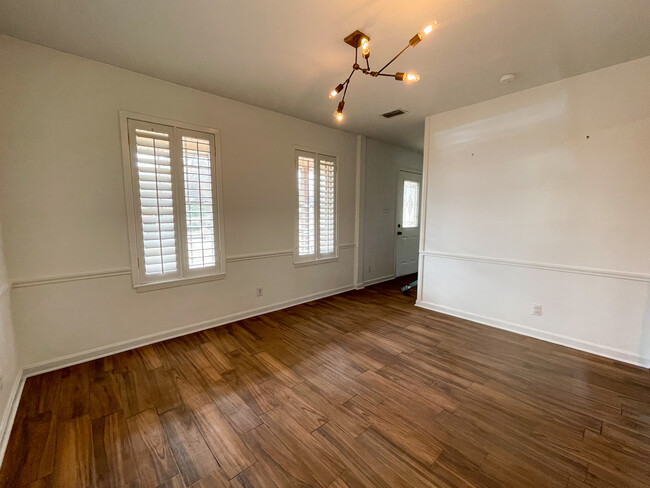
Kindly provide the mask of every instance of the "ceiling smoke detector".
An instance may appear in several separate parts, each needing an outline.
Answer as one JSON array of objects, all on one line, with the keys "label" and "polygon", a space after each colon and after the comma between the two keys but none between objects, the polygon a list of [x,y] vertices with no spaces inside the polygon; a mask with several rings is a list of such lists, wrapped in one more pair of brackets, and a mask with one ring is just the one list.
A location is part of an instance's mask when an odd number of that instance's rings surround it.
[{"label": "ceiling smoke detector", "polygon": [[509,73],[502,75],[499,81],[501,85],[506,85],[510,84],[515,80],[516,76],[516,75],[512,73]]},{"label": "ceiling smoke detector", "polygon": [[388,119],[391,118],[408,113],[409,112],[401,109],[397,109],[392,111],[381,114],[381,116]]}]

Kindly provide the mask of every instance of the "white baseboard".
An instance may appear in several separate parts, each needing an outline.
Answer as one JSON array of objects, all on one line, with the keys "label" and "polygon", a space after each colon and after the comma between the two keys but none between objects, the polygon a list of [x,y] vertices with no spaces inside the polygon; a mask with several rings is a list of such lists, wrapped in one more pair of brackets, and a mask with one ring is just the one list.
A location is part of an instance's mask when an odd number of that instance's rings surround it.
[{"label": "white baseboard", "polygon": [[586,352],[650,369],[650,359],[630,352],[554,333],[518,324],[480,315],[425,301],[418,300],[415,305],[419,307],[501,329]]},{"label": "white baseboard", "polygon": [[25,376],[23,370],[17,372],[9,397],[9,401],[0,421],[0,467],[2,464],[15,418],[20,401],[21,396],[25,382]]},{"label": "white baseboard", "polygon": [[179,327],[104,346],[99,347],[45,361],[30,364],[24,367],[24,378],[85,362],[150,344],[237,321],[304,303],[349,291],[355,288],[352,284],[336,288],[265,306],[234,313],[229,315]]},{"label": "white baseboard", "polygon": [[392,275],[388,275],[364,281],[363,284],[364,287],[370,286],[376,284],[394,279],[395,279],[395,274],[390,274]]}]

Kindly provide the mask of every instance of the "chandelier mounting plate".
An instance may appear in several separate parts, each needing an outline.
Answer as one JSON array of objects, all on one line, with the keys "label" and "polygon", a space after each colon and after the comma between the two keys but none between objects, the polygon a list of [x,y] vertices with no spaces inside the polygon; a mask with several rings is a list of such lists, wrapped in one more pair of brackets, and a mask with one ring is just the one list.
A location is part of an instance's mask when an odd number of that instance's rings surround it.
[{"label": "chandelier mounting plate", "polygon": [[369,42],[370,37],[358,30],[356,30],[352,33],[344,38],[344,42],[351,46],[358,49],[361,45],[361,39],[365,37]]}]

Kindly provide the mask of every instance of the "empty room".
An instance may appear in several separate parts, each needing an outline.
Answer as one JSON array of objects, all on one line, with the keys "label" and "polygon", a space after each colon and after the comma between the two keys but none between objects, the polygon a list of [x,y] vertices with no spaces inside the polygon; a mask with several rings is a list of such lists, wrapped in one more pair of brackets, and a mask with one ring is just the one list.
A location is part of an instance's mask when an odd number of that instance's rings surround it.
[{"label": "empty room", "polygon": [[250,488],[469,487],[648,488],[650,478],[650,0],[333,0],[326,2],[298,0],[3,0],[0,4],[0,488]]}]

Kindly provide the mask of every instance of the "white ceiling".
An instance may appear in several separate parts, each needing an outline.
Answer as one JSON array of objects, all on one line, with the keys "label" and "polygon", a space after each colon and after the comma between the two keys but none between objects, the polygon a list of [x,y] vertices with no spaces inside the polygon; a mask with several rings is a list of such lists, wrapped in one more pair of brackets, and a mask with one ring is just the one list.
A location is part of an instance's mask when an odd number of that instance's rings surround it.
[{"label": "white ceiling", "polygon": [[[329,126],[418,149],[422,149],[424,117],[430,115],[640,57],[650,55],[650,0],[378,0],[266,0],[1,0],[0,5],[0,33]],[[350,73],[354,50],[341,40],[358,27],[371,37],[371,66],[378,69],[403,47],[415,33],[435,18],[439,27],[414,49],[410,49],[391,67],[395,71],[417,71],[422,77],[418,83],[408,85],[388,78],[372,79],[356,73],[346,98],[345,121],[340,125],[331,117],[337,102],[328,99],[327,93]],[[498,83],[500,75],[510,72],[517,73],[517,81],[504,87]],[[399,107],[410,113],[390,120],[378,116]]]}]

